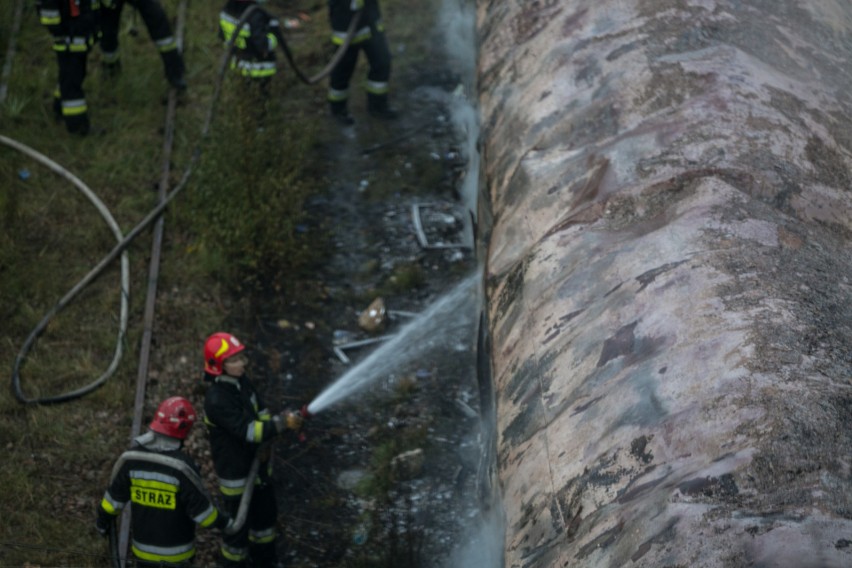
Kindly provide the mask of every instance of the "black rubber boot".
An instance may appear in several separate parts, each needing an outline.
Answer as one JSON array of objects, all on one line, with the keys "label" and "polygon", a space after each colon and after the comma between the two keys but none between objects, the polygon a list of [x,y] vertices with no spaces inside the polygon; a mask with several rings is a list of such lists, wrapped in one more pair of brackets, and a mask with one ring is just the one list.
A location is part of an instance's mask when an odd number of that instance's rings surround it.
[{"label": "black rubber boot", "polygon": [[330,112],[331,116],[341,124],[345,126],[353,125],[355,121],[348,111],[347,101],[331,101],[329,104]]},{"label": "black rubber boot", "polygon": [[176,49],[161,53],[167,80],[171,86],[181,92],[187,90],[187,84],[184,77],[185,68],[183,58],[180,52]]},{"label": "black rubber boot", "polygon": [[120,59],[116,59],[115,61],[102,63],[102,69],[106,77],[111,78],[117,77],[121,71],[121,63]]},{"label": "black rubber boot", "polygon": [[399,117],[399,113],[389,105],[387,94],[378,95],[371,93],[367,93],[367,105],[368,111],[371,116],[385,120],[393,120]]},{"label": "black rubber boot", "polygon": [[52,108],[54,119],[57,123],[63,121],[62,107],[61,103],[61,99],[54,95],[53,101]]},{"label": "black rubber boot", "polygon": [[66,127],[69,133],[81,136],[88,136],[90,129],[90,124],[87,112],[79,115],[67,116],[65,118]]}]

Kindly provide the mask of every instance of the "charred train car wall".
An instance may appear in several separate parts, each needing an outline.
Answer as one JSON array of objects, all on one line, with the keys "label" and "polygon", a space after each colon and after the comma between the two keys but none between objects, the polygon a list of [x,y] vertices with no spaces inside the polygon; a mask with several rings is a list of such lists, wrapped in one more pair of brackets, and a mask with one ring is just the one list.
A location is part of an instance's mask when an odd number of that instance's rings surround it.
[{"label": "charred train car wall", "polygon": [[852,567],[852,169],[852,2],[841,0],[478,0],[479,79],[485,183],[492,220],[487,237],[486,290],[497,406],[497,467],[504,500],[506,566],[518,567],[583,566]]}]

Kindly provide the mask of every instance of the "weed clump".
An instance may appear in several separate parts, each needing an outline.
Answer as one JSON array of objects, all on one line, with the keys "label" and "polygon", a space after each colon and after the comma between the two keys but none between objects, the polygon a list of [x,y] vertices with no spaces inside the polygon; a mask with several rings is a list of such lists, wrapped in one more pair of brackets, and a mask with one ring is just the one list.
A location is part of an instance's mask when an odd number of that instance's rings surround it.
[{"label": "weed clump", "polygon": [[258,86],[236,78],[228,78],[219,107],[220,111],[211,133],[211,142],[205,156],[190,211],[190,222],[197,239],[197,248],[207,270],[220,276],[219,280],[231,283],[238,293],[277,293],[286,287],[289,275],[299,272],[310,263],[315,246],[306,235],[304,202],[317,188],[303,174],[306,154],[314,142],[315,130],[307,118],[291,110],[283,97],[270,95]]}]

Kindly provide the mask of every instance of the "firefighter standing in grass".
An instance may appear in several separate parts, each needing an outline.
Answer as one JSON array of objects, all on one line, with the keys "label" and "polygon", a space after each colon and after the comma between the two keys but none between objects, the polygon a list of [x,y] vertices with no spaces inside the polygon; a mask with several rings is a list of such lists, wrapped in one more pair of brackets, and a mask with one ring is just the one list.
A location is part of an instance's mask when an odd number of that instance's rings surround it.
[{"label": "firefighter standing in grass", "polygon": [[[173,87],[181,91],[186,89],[184,60],[172,31],[170,22],[159,0],[126,0],[137,10],[143,19],[150,37],[154,42],[161,56],[167,81]],[[101,41],[104,67],[109,74],[116,74],[120,69],[119,33],[121,15],[125,0],[102,0],[102,19],[103,35]]]},{"label": "firefighter standing in grass", "polygon": [[[258,85],[265,91],[268,87],[269,80],[277,73],[276,49],[278,45],[279,21],[261,8],[254,10],[240,30],[235,42],[231,68]],[[245,11],[250,7],[265,2],[265,0],[228,0],[219,16],[220,36],[226,43],[230,41]]]},{"label": "firefighter standing in grass", "polygon": [[349,85],[355,69],[359,51],[363,50],[369,63],[369,71],[367,77],[367,108],[370,115],[385,119],[396,119],[397,113],[388,105],[389,82],[391,71],[391,55],[385,35],[378,0],[329,0],[329,14],[332,31],[332,42],[338,46],[344,43],[352,19],[359,10],[359,18],[351,43],[340,61],[331,72],[328,94],[331,115],[344,125],[355,123],[348,110]]},{"label": "firefighter standing in grass", "polygon": [[269,567],[278,566],[275,546],[277,515],[277,507],[271,479],[271,463],[267,445],[260,445],[288,429],[298,431],[303,421],[299,414],[292,412],[272,415],[266,407],[245,372],[248,360],[243,353],[244,345],[232,334],[219,332],[210,336],[204,344],[205,380],[210,383],[205,396],[205,423],[208,427],[212,457],[226,509],[230,515],[236,516],[253,460],[258,454],[261,464],[249,506],[247,520],[240,531],[232,535],[224,534],[220,551],[222,565],[230,567],[244,566]]},{"label": "firefighter standing in grass", "polygon": [[99,34],[99,0],[39,0],[38,7],[40,22],[47,27],[53,38],[53,49],[57,56],[58,70],[58,85],[54,93],[53,112],[58,119],[64,120],[67,130],[71,133],[84,136],[89,133],[90,124],[83,83],[86,76],[88,53],[97,41]]},{"label": "firefighter standing in grass", "polygon": [[229,516],[220,513],[213,503],[203,484],[197,464],[182,449],[182,445],[196,419],[196,414],[189,401],[181,397],[171,397],[161,403],[146,433],[135,438],[132,448],[122,454],[114,466],[108,488],[103,497],[96,522],[97,531],[107,537],[111,525],[126,504],[131,501],[132,552],[139,567],[185,566],[190,563],[196,552],[194,541],[196,525],[225,529],[230,523]]}]

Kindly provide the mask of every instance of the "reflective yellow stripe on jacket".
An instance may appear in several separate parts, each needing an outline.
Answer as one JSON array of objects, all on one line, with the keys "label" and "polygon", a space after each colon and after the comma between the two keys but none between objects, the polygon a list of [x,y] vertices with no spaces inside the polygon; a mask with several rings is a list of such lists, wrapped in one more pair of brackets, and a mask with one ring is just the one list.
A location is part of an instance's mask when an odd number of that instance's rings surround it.
[{"label": "reflective yellow stripe on jacket", "polygon": [[[351,41],[351,44],[357,44],[366,41],[372,37],[370,26],[366,26],[356,31]],[[331,41],[336,45],[341,45],[344,43],[347,36],[347,32],[333,31]]]},{"label": "reflective yellow stripe on jacket", "polygon": [[73,37],[68,37],[55,40],[53,46],[53,51],[66,52],[76,52],[80,53],[88,51],[89,47],[93,44],[93,39],[82,36],[75,36]]},{"label": "reflective yellow stripe on jacket", "polygon": [[41,24],[46,26],[55,25],[59,25],[61,22],[61,18],[59,10],[51,10],[43,9],[39,11],[40,21]]},{"label": "reflective yellow stripe on jacket", "polygon": [[216,508],[211,504],[204,512],[200,514],[193,518],[196,523],[203,527],[209,527],[217,521],[218,517],[218,512]]},{"label": "reflective yellow stripe on jacket", "polygon": [[160,547],[140,543],[134,540],[131,547],[134,554],[137,558],[154,563],[164,562],[174,564],[187,561],[195,555],[196,551],[193,543],[189,543],[182,545],[171,547]]},{"label": "reflective yellow stripe on jacket", "polygon": [[[220,27],[223,33],[224,38],[226,42],[230,41],[233,34],[236,29],[239,19],[236,19],[224,12],[220,12]],[[250,25],[246,22],[241,28],[238,36],[234,41],[235,48],[246,49],[246,38],[250,37],[251,33]]]},{"label": "reflective yellow stripe on jacket", "polygon": [[231,61],[231,68],[236,70],[244,76],[255,78],[267,77],[272,76],[276,73],[276,62],[253,62],[243,60]]}]

